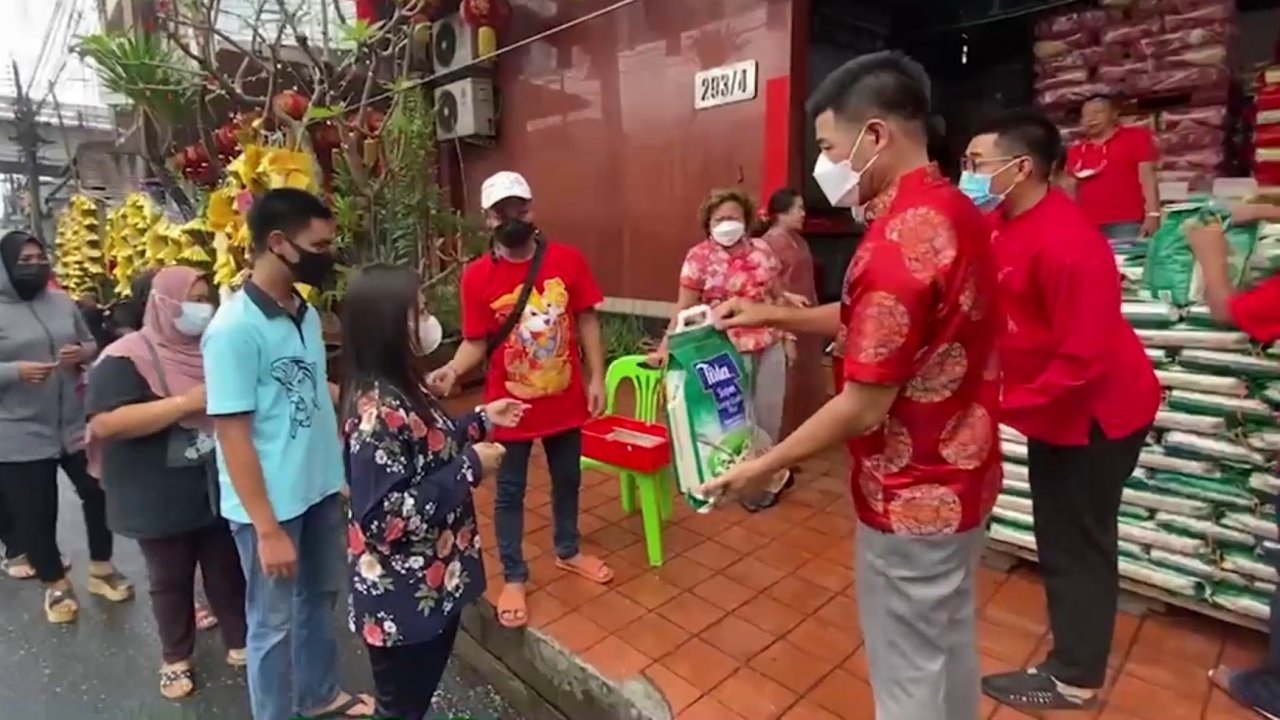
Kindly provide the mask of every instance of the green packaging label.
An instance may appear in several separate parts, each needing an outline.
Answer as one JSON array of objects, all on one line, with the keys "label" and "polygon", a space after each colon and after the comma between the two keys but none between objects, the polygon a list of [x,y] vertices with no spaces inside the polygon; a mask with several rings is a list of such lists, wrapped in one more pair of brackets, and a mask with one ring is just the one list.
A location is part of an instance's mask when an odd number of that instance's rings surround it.
[{"label": "green packaging label", "polygon": [[755,443],[756,433],[751,403],[751,372],[748,364],[724,334],[699,319],[705,318],[709,310],[699,307],[684,311],[668,342],[668,364],[664,381],[673,463],[680,491],[695,510],[710,510],[709,501],[700,494],[701,487],[749,455]]}]

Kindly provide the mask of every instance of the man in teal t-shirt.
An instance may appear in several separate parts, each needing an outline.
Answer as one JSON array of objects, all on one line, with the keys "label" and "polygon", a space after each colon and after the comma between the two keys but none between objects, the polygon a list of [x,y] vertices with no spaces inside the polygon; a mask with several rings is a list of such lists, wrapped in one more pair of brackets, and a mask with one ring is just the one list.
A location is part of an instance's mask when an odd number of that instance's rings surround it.
[{"label": "man in teal t-shirt", "polygon": [[248,218],[255,254],[250,281],[221,307],[203,337],[202,348],[207,387],[207,412],[216,422],[221,513],[231,523],[247,582],[248,681],[253,720],[288,720],[295,717],[371,717],[375,711],[371,698],[347,694],[338,685],[338,648],[333,632],[333,615],[345,580],[342,542],[345,524],[339,495],[343,482],[342,459],[319,316],[294,290],[295,283],[320,286],[333,267],[334,218],[318,197],[302,190],[272,190],[256,200]]}]

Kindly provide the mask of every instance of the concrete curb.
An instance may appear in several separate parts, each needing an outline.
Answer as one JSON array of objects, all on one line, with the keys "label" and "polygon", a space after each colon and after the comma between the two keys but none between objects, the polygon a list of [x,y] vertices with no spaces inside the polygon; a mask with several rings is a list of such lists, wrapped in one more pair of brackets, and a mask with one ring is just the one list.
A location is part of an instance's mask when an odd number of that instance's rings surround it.
[{"label": "concrete curb", "polygon": [[[553,639],[536,629],[514,630],[502,627],[497,621],[494,608],[487,600],[482,599],[462,612],[462,636],[458,646],[464,660],[475,665],[528,720],[603,719],[632,720],[672,720],[674,716],[662,692],[644,677],[617,682],[604,677],[574,653],[562,647]],[[509,684],[520,686],[508,692]],[[471,654],[484,655],[476,661]]]}]

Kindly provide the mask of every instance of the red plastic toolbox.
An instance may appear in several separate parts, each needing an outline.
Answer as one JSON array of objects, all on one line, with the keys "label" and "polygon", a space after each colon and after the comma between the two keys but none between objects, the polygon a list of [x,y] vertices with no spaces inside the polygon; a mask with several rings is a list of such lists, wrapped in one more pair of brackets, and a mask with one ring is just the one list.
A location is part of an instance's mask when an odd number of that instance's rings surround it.
[{"label": "red plastic toolbox", "polygon": [[665,426],[640,421],[622,416],[609,415],[589,421],[582,429],[582,456],[591,460],[639,473],[654,473],[670,464],[670,445]]}]

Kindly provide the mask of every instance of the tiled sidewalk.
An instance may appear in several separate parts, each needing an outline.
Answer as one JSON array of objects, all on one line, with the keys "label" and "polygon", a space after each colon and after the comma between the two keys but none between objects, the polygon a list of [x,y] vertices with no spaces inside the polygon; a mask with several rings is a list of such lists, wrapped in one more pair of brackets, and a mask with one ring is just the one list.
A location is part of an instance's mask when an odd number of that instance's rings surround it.
[{"label": "tiled sidewalk", "polygon": [[[665,564],[657,569],[648,567],[639,514],[626,515],[620,505],[618,479],[594,472],[584,476],[580,507],[584,550],[604,557],[615,571],[614,582],[603,587],[556,569],[551,541],[549,479],[540,447],[530,467],[524,550],[530,566],[530,624],[614,681],[644,676],[663,692],[676,717],[682,720],[868,720],[875,717],[853,595],[852,548],[854,529],[844,450],[836,450],[804,464],[797,487],[778,507],[753,516],[735,507],[697,516],[678,498],[673,519],[664,527]],[[1206,672],[1220,664],[1249,668],[1265,654],[1265,635],[1173,609],[1169,615],[1118,615],[1108,683],[1100,713],[1045,714],[1050,720],[1257,720],[1210,685]],[[1033,566],[1002,573],[984,567],[981,571],[979,641],[985,672],[1008,670],[1040,659],[1049,643],[1043,588]],[[491,602],[495,604],[502,582],[492,525],[493,486],[486,483],[476,494]],[[982,716],[987,720],[1023,720],[1030,717],[984,699]],[[475,407],[477,396],[450,400],[454,411]]]},{"label": "tiled sidewalk", "polygon": [[[873,709],[852,591],[852,520],[841,451],[805,464],[799,485],[779,507],[753,517],[736,508],[698,516],[677,500],[675,516],[664,532],[666,563],[659,569],[648,568],[638,515],[626,516],[620,507],[618,480],[595,472],[584,478],[580,522],[586,550],[606,557],[617,575],[611,586],[600,586],[556,570],[551,549],[548,478],[541,454],[535,456],[527,502],[525,554],[531,565],[530,623],[612,679],[645,676],[663,691],[677,717],[691,720],[872,718]],[[1068,718],[1118,720],[1245,720],[1253,718],[1209,685],[1205,673],[1219,662],[1247,666],[1264,652],[1263,636],[1190,615],[1136,617],[1121,613],[1112,658],[1113,673],[1100,714],[1068,714]],[[1040,656],[1048,642],[1042,587],[1032,568],[1000,573],[983,568],[981,580],[980,642],[985,672],[1010,669]],[[496,602],[501,580],[491,522],[492,488],[487,486],[477,494],[492,602]],[[1004,720],[1027,717],[984,700],[983,717]]]}]

